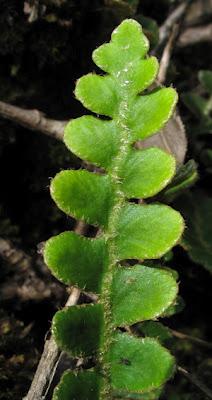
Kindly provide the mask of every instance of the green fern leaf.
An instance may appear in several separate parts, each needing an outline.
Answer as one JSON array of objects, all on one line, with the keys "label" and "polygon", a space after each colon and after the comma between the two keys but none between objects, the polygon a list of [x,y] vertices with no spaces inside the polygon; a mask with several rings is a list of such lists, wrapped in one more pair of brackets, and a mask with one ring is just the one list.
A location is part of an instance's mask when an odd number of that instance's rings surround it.
[{"label": "green fern leaf", "polygon": [[157,60],[153,57],[147,57],[148,42],[137,22],[133,20],[125,20],[112,34],[111,42],[103,45],[94,51],[93,60],[106,74],[102,76],[90,73],[77,81],[75,95],[89,111],[108,117],[104,120],[93,116],[84,116],[70,122],[65,129],[65,142],[68,148],[79,157],[100,167],[102,172],[94,173],[84,170],[60,172],[51,182],[51,194],[60,209],[69,215],[102,228],[98,238],[94,239],[85,238],[72,232],[66,232],[51,239],[46,244],[44,254],[45,260],[55,276],[67,284],[74,285],[83,290],[95,292],[98,296],[97,304],[71,307],[57,312],[53,320],[53,334],[59,346],[73,356],[87,357],[95,355],[96,365],[94,370],[77,373],[69,372],[65,374],[55,391],[54,400],[89,399],[109,400],[113,398],[150,399],[158,398],[165,381],[171,377],[175,369],[173,356],[154,338],[136,338],[126,333],[121,333],[118,328],[141,321],[146,321],[157,318],[174,309],[178,288],[175,275],[170,271],[138,264],[130,268],[125,266],[125,259],[153,259],[161,257],[179,241],[184,225],[181,215],[170,207],[159,204],[133,204],[133,199],[144,199],[155,195],[169,183],[175,172],[175,161],[172,156],[157,148],[138,150],[133,146],[136,140],[145,138],[155,133],[162,128],[172,114],[178,96],[173,88],[161,88],[141,94],[155,79],[158,68]]}]

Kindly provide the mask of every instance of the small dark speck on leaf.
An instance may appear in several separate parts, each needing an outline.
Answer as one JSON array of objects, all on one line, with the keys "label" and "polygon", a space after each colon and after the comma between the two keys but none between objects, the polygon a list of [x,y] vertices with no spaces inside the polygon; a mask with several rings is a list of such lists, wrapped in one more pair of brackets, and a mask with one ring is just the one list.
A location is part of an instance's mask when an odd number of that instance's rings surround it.
[{"label": "small dark speck on leaf", "polygon": [[120,359],[120,364],[123,364],[129,366],[131,365],[131,361],[127,359],[123,358]]}]

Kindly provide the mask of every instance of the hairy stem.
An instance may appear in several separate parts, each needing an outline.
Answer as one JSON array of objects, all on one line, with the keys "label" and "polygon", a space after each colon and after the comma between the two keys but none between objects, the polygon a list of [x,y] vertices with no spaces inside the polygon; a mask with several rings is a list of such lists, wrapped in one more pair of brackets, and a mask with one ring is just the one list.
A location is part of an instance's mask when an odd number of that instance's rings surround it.
[{"label": "hairy stem", "polygon": [[[109,175],[114,193],[114,203],[109,218],[107,230],[105,231],[105,235],[108,246],[108,252],[107,269],[103,279],[101,300],[100,300],[104,308],[104,328],[102,344],[100,351],[100,363],[103,367],[106,377],[106,381],[109,379],[109,372],[107,369],[107,363],[105,359],[107,357],[107,353],[113,339],[114,327],[112,326],[111,315],[111,306],[110,302],[113,277],[113,273],[117,265],[117,259],[116,248],[114,242],[114,238],[116,233],[116,229],[120,211],[125,201],[125,197],[121,187],[120,171],[126,159],[130,146],[130,140],[129,129],[127,125],[127,112],[129,108],[129,102],[127,94],[127,89],[125,93],[125,87],[121,87],[123,100],[120,105],[118,115],[115,120],[117,128],[120,133],[120,147],[117,155],[113,162]],[[110,390],[106,382],[104,387],[103,388],[100,400],[108,400],[110,397]]]}]

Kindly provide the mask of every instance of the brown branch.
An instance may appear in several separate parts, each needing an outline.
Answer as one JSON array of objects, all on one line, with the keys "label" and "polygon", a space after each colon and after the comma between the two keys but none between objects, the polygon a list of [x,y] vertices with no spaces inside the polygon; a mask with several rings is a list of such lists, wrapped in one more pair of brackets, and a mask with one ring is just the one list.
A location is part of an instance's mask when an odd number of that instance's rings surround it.
[{"label": "brown branch", "polygon": [[212,24],[207,24],[209,25],[188,28],[182,32],[182,33],[179,38],[177,45],[181,48],[199,43],[204,42],[211,42],[212,40]]},{"label": "brown branch", "polygon": [[189,9],[189,13],[187,15],[185,20],[186,26],[192,26],[203,23],[207,20],[209,21],[211,19],[212,15],[212,4],[211,0],[194,0],[191,5]]},{"label": "brown branch", "polygon": [[177,36],[179,28],[179,25],[174,25],[172,29],[172,31],[168,41],[165,47],[160,61],[160,65],[158,74],[157,81],[161,84],[165,83],[168,68],[170,61],[173,48],[175,40]]},{"label": "brown branch", "polygon": [[157,80],[159,84],[163,84],[166,79],[167,72],[175,42],[180,32],[190,4],[190,1],[184,2],[177,7],[168,17],[163,24],[160,29],[160,34],[159,43],[157,47],[153,52],[154,54],[158,53],[166,40],[168,41],[165,46],[161,57],[159,71]]},{"label": "brown branch", "polygon": [[167,18],[160,28],[159,33],[159,45],[163,44],[165,40],[169,37],[170,32],[175,24],[183,17],[190,3],[189,1],[185,1],[176,8],[173,12],[169,14]]},{"label": "brown branch", "polygon": [[30,110],[11,105],[4,102],[0,101],[0,116],[15,122],[31,130],[35,131],[39,131],[47,135],[59,140],[63,140],[63,135],[65,124],[66,126],[67,121],[62,121],[50,119],[46,118],[44,114],[37,110]]},{"label": "brown branch", "polygon": [[[30,388],[27,395],[23,400],[38,400],[45,399],[54,376],[55,371],[58,363],[61,352],[58,348],[56,343],[53,337],[50,337],[45,343],[43,352],[39,363],[34,377]],[[76,288],[73,288],[71,293],[66,303],[66,306],[72,306],[76,305],[79,299],[80,294],[80,290]]]},{"label": "brown branch", "polygon": [[187,340],[196,344],[204,347],[208,349],[212,349],[212,343],[206,341],[202,339],[197,338],[190,335],[188,335],[184,333],[174,330],[171,329],[171,332],[176,338],[184,340]]},{"label": "brown branch", "polygon": [[[177,46],[181,48],[186,46],[193,45],[197,43],[206,42],[212,42],[212,23],[202,26],[191,26],[195,24],[196,20],[192,17],[192,19],[189,19],[189,13],[187,11],[195,8],[198,2],[193,2],[189,0],[182,3],[171,13],[169,15],[165,21],[160,28],[159,33],[159,44],[153,53],[157,53],[158,50],[168,38],[173,27],[176,23],[184,24],[184,30],[180,35],[177,41]],[[184,23],[185,19],[189,20]]]},{"label": "brown branch", "polygon": [[203,383],[202,383],[196,375],[192,374],[185,369],[180,366],[178,366],[177,369],[180,374],[181,374],[194,385],[203,393],[210,399],[212,399],[212,391]]}]

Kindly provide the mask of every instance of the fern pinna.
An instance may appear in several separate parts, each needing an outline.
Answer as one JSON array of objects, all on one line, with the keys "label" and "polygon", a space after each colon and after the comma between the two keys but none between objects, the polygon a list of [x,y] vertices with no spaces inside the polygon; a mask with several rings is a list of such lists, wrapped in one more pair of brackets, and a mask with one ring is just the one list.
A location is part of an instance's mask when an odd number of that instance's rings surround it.
[{"label": "fern pinna", "polygon": [[56,313],[53,322],[53,334],[59,346],[73,357],[83,357],[96,356],[96,367],[78,372],[66,372],[54,393],[54,399],[60,400],[134,399],[147,399],[158,398],[162,385],[174,374],[174,360],[171,354],[155,339],[149,337],[139,338],[128,332],[125,328],[140,321],[146,321],[157,318],[176,301],[178,286],[172,272],[158,266],[152,267],[139,264],[129,267],[125,261],[129,259],[140,260],[159,258],[178,242],[183,229],[183,221],[180,213],[165,205],[131,201],[134,199],[145,199],[154,195],[164,188],[175,173],[175,160],[171,155],[157,148],[139,150],[134,147],[135,142],[146,138],[161,129],[171,115],[177,100],[177,94],[173,88],[159,88],[139,95],[154,82],[158,69],[157,58],[147,56],[148,42],[136,20],[129,19],[122,22],[112,34],[111,42],[101,46],[93,52],[93,60],[106,74],[102,76],[91,73],[77,80],[75,95],[85,107],[94,113],[106,116],[105,120],[90,114],[73,120],[65,128],[65,142],[68,148],[79,157],[100,167],[105,173],[90,172],[86,170],[68,170],[60,172],[51,182],[51,194],[59,208],[69,215],[99,227],[101,233],[94,239],[84,237],[72,232],[65,232],[49,240],[46,244],[44,254],[46,262],[55,276],[65,283],[98,295],[98,303],[69,307]]}]

